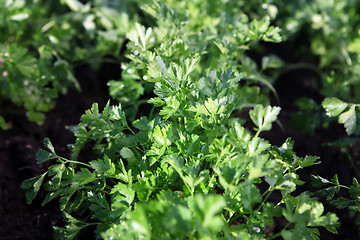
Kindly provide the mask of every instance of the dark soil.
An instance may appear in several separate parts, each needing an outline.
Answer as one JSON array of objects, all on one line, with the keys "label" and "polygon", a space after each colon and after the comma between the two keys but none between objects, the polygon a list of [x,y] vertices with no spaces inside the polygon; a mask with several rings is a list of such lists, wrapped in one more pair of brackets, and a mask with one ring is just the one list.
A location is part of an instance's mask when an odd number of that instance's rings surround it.
[{"label": "dark soil", "polygon": [[[62,225],[62,218],[56,201],[48,203],[45,207],[41,207],[42,191],[31,205],[26,205],[24,192],[19,188],[22,181],[41,173],[47,168],[46,164],[40,166],[36,164],[35,157],[38,148],[43,148],[42,142],[45,137],[49,137],[59,155],[68,156],[67,144],[74,142],[74,136],[70,131],[66,130],[65,126],[78,124],[80,117],[94,102],[98,102],[100,109],[104,107],[109,97],[107,92],[106,81],[119,74],[117,66],[107,66],[101,71],[94,73],[88,65],[76,69],[76,74],[82,87],[82,93],[71,91],[58,99],[56,108],[48,113],[46,122],[42,127],[28,121],[24,114],[11,114],[5,117],[11,122],[11,130],[0,132],[0,240],[11,239],[39,240],[52,239],[52,226]],[[334,141],[344,134],[344,130],[335,124],[331,125],[331,128],[317,131],[313,136],[291,128],[289,121],[291,113],[297,110],[293,101],[302,96],[308,96],[314,92],[309,81],[316,81],[312,73],[304,71],[295,71],[281,76],[275,85],[279,95],[282,109],[280,116],[280,120],[285,130],[277,126],[270,132],[261,136],[280,146],[290,136],[295,142],[295,151],[299,156],[316,155],[321,157],[322,164],[302,171],[301,179],[309,182],[309,174],[317,174],[329,179],[337,172],[340,182],[345,185],[350,185],[355,174],[353,169],[346,157],[337,147],[323,147],[323,143]],[[325,206],[326,210],[336,212],[342,224],[338,235],[333,235],[326,231],[321,231],[321,239],[357,239],[358,233],[354,223],[355,219],[349,217],[347,211],[339,211],[327,204]],[[350,149],[354,159],[358,159],[360,147],[359,144]],[[309,183],[300,190],[313,190]],[[320,100],[322,96],[309,96]],[[99,83],[97,79],[103,79]]]},{"label": "dark soil", "polygon": [[[96,82],[98,75],[87,66],[76,68],[76,74],[82,88],[82,92],[71,91],[67,94],[59,97],[56,107],[46,115],[46,121],[44,125],[40,126],[34,123],[29,122],[24,114],[14,114],[6,116],[11,125],[11,129],[6,131],[0,131],[0,240],[20,239],[29,240],[44,240],[53,239],[52,234],[52,227],[61,225],[62,221],[62,217],[56,201],[51,202],[43,208],[40,201],[44,198],[44,193],[40,191],[38,196],[31,205],[26,204],[24,192],[20,188],[21,182],[26,179],[36,176],[44,172],[47,168],[46,164],[38,165],[35,158],[38,148],[44,148],[43,144],[43,138],[49,137],[59,155],[69,156],[67,145],[74,142],[75,138],[72,132],[65,129],[66,126],[73,125],[77,125],[82,114],[95,102],[99,102],[99,108],[103,108],[109,98],[106,83],[104,75],[102,75],[103,82]],[[106,78],[111,78],[110,74]]]}]

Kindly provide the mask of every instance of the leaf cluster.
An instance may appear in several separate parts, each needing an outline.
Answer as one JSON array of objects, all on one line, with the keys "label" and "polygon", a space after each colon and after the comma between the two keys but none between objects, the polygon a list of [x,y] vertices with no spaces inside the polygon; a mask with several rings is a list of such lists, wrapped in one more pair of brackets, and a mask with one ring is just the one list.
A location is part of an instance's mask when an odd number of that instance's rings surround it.
[{"label": "leaf cluster", "polygon": [[[131,22],[125,34],[127,40],[126,51],[129,62],[122,65],[122,81],[110,81],[110,93],[122,103],[116,106],[108,104],[101,112],[96,103],[81,117],[79,125],[73,129],[77,140],[71,147],[72,154],[69,160],[57,154],[49,139],[45,139],[46,150],[38,150],[37,163],[49,161],[54,163],[44,174],[22,182],[22,187],[26,192],[27,201],[31,202],[42,187],[47,193],[43,204],[58,198],[64,215],[65,227],[55,227],[55,239],[76,239],[81,232],[93,227],[97,238],[110,239],[273,239],[280,237],[287,239],[319,239],[319,227],[324,227],[335,234],[339,219],[332,213],[324,213],[324,206],[308,192],[294,194],[297,187],[303,184],[298,174],[299,169],[319,164],[318,157],[298,157],[293,150],[293,142],[288,138],[280,148],[260,137],[263,131],[270,131],[280,112],[280,107],[267,106],[268,98],[260,94],[259,82],[273,92],[271,77],[266,76],[265,71],[282,67],[281,60],[273,56],[264,56],[259,68],[254,60],[246,56],[245,51],[257,46],[259,41],[277,42],[281,40],[278,28],[271,25],[271,14],[252,19],[241,11],[244,1],[170,1],[162,2],[154,1],[141,7],[150,23],[138,21]],[[252,107],[249,113],[255,132],[245,129],[243,121],[233,115],[246,107]],[[80,15],[87,11],[95,11],[90,5],[71,0],[65,2],[71,11]],[[78,157],[86,143],[92,143],[95,159],[80,161]],[[137,116],[139,106],[145,102],[153,107],[148,116]],[[270,235],[267,229],[280,219],[286,223]],[[139,99],[147,91],[151,93],[151,99]]]},{"label": "leaf cluster", "polygon": [[[204,93],[199,86],[197,77],[193,80],[191,68],[198,59],[187,59],[179,65],[171,63],[169,68],[161,59],[157,57],[157,68],[152,64],[148,65],[149,71],[161,71],[154,77],[156,97],[148,101],[160,108],[159,116],[150,119],[144,116],[128,124],[125,113],[120,106],[107,106],[101,113],[96,104],[81,117],[81,122],[75,134],[77,138],[71,160],[57,156],[50,142],[46,139],[45,143],[50,152],[40,150],[37,157],[39,163],[54,159],[58,162],[41,176],[25,181],[22,186],[27,190],[28,201],[32,201],[45,178],[44,190],[48,191],[44,204],[55,198],[59,198],[61,210],[65,213],[66,228],[56,227],[56,233],[59,239],[74,239],[82,229],[95,225],[97,237],[108,239],[167,239],[171,238],[212,239],[216,238],[235,239],[272,238],[278,235],[290,240],[296,236],[317,239],[319,234],[317,227],[322,226],[336,233],[337,217],[331,213],[324,215],[322,204],[305,192],[297,197],[292,194],[298,185],[303,184],[297,173],[299,169],[318,164],[318,157],[299,158],[292,150],[293,143],[288,139],[281,147],[273,146],[267,141],[259,137],[262,131],[270,130],[281,108],[259,105],[249,112],[257,131],[254,137],[235,119],[229,117],[236,107],[230,100],[239,79],[230,72],[226,73],[220,71],[211,75],[230,86],[214,99]],[[95,142],[94,150],[99,157],[87,163],[77,161],[76,158],[84,143],[89,141]],[[274,224],[275,218],[285,218],[288,224],[273,236],[267,236],[266,227]],[[281,200],[275,202],[269,201],[270,196],[279,195]],[[175,110],[168,107],[174,102],[178,102]],[[260,184],[264,184],[267,188],[261,191]],[[186,74],[188,78],[175,78]]]},{"label": "leaf cluster", "polygon": [[[301,68],[313,71],[319,80],[310,87],[314,92],[325,97],[325,105],[327,100],[335,98],[340,99],[346,103],[358,103],[360,94],[359,75],[359,39],[357,31],[353,30],[359,28],[359,16],[357,12],[360,8],[359,2],[354,0],[340,1],[332,1],[318,0],[314,1],[304,0],[290,3],[287,1],[277,0],[265,5],[267,9],[276,8],[276,14],[273,18],[276,25],[282,29],[283,37],[287,40],[297,44],[296,47],[305,58],[311,59],[318,58],[319,62],[308,64],[289,64],[283,68],[294,69]],[[312,133],[319,127],[327,128],[329,125],[329,119],[318,110],[320,104],[313,105],[313,109],[309,114],[309,109],[305,110],[298,101],[300,109],[293,118],[302,119],[294,122],[298,129],[305,129]],[[345,124],[346,131],[349,135],[355,132],[356,120],[355,107],[353,104],[348,111],[339,119],[339,123]],[[299,44],[299,39],[303,39],[304,35],[308,36],[308,42],[310,49],[304,44]],[[308,98],[308,107],[312,106],[314,101]],[[260,16],[265,13],[256,12]],[[304,102],[305,100],[298,100]]]},{"label": "leaf cluster", "polygon": [[[131,13],[138,13],[138,8],[135,2],[126,0],[121,8],[113,8],[114,1],[89,1],[85,4],[77,0],[51,1],[38,1],[11,0],[0,2],[0,28],[1,32],[0,41],[0,95],[9,100],[17,107],[24,107],[29,120],[42,124],[45,120],[45,113],[54,107],[59,94],[66,94],[70,87],[80,91],[80,86],[74,75],[74,67],[87,63],[97,70],[101,63],[114,60],[108,58],[125,59],[118,54],[124,44],[125,35],[129,28],[131,21],[136,21],[136,14],[132,20]],[[4,117],[9,110],[3,108],[0,112],[0,127],[7,130],[8,126]]]},{"label": "leaf cluster", "polygon": [[[122,81],[109,81],[110,95],[117,99],[123,106],[129,118],[133,120],[139,106],[143,101],[139,100],[144,93],[152,92],[154,86],[149,79],[159,76],[162,67],[156,67],[159,56],[165,63],[172,62],[183,62],[189,58],[201,58],[201,63],[197,64],[192,76],[201,78],[205,75],[209,75],[213,69],[230,69],[234,72],[242,72],[246,80],[239,96],[242,97],[243,106],[252,106],[259,103],[264,104],[270,102],[260,90],[259,85],[264,85],[276,95],[275,91],[272,85],[273,77],[262,72],[271,69],[279,69],[282,65],[282,61],[274,56],[264,56],[262,65],[260,70],[254,60],[246,56],[246,51],[257,46],[259,41],[276,42],[281,42],[280,29],[271,25],[269,16],[264,16],[259,19],[250,19],[241,9],[242,1],[197,2],[185,1],[179,4],[172,1],[164,2],[153,1],[150,5],[143,5],[141,9],[153,18],[154,26],[147,26],[137,22],[126,35],[129,42],[126,46],[127,57],[133,61],[122,64]],[[178,78],[183,77],[185,82],[189,75],[185,72],[180,75],[172,67],[171,74]],[[148,68],[149,64],[154,66],[149,72]],[[220,19],[220,17],[226,13],[226,17]],[[200,18],[199,9],[203,11]],[[186,66],[194,69],[195,66]],[[218,94],[214,92],[208,94]],[[194,64],[194,62],[187,63]]]}]

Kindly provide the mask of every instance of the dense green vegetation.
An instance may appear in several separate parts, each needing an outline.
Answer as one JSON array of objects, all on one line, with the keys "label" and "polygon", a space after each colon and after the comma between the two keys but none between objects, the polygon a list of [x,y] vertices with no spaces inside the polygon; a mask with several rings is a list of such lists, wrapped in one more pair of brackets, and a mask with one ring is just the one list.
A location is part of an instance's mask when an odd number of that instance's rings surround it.
[{"label": "dense green vegetation", "polygon": [[[358,140],[359,82],[359,4],[355,1],[302,0],[295,3],[280,0],[266,1],[170,1],[93,1],[63,0],[41,1],[9,0],[0,2],[0,92],[3,98],[26,110],[29,120],[43,123],[47,111],[54,107],[57,97],[72,88],[82,91],[74,74],[75,66],[88,63],[95,70],[105,62],[117,63],[121,69],[121,78],[108,81],[109,94],[119,104],[100,109],[96,103],[81,117],[79,125],[71,128],[77,140],[70,145],[71,157],[66,158],[57,154],[49,138],[44,139],[45,150],[40,149],[36,157],[37,163],[52,162],[47,171],[23,182],[22,187],[26,192],[27,201],[31,203],[41,188],[47,192],[43,205],[57,198],[64,216],[65,226],[55,227],[54,239],[76,239],[83,230],[94,229],[95,238],[112,239],[272,239],[279,237],[286,239],[319,239],[320,226],[335,234],[340,223],[334,213],[324,211],[324,206],[316,196],[322,196],[339,208],[349,210],[353,217],[359,210],[360,187],[355,177],[351,186],[341,185],[336,174],[330,181],[318,176],[312,176],[312,182],[319,192],[295,191],[304,184],[299,171],[320,163],[319,158],[314,156],[299,157],[293,150],[294,142],[289,138],[279,147],[261,137],[264,131],[271,131],[273,124],[281,124],[277,118],[282,108],[274,83],[282,73],[296,69],[309,69],[317,74],[320,80],[310,87],[324,98],[322,103],[309,98],[302,98],[297,101],[300,110],[296,115],[295,127],[314,133],[317,129],[326,127],[336,118],[349,136],[334,143],[346,150]],[[317,63],[288,63],[275,54],[269,54],[266,43],[278,44],[284,41],[297,44],[300,54],[318,59]],[[84,161],[79,160],[83,147],[90,142],[95,158]],[[8,128],[5,111],[0,113],[0,126],[4,129]],[[348,198],[336,196],[341,189],[349,192]],[[280,218],[282,223],[272,232],[267,230],[278,223]],[[303,36],[309,36],[305,41],[298,41]],[[350,156],[355,171],[356,165]]]}]

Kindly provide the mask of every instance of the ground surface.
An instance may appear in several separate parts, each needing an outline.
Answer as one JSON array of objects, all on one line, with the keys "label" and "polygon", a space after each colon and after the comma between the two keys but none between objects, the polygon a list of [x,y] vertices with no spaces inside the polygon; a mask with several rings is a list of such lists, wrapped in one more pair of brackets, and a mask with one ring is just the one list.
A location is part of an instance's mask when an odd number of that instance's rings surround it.
[{"label": "ground surface", "polygon": [[[99,103],[100,109],[104,106],[108,98],[106,85],[106,81],[112,77],[111,68],[95,73],[88,67],[84,66],[75,70],[83,90],[82,93],[71,91],[66,95],[60,97],[55,109],[48,113],[46,123],[42,126],[30,123],[22,113],[15,113],[7,115],[12,127],[7,131],[0,131],[0,240],[11,239],[39,240],[52,239],[52,226],[62,224],[62,218],[55,201],[44,207],[41,206],[42,191],[32,205],[25,204],[24,192],[20,190],[20,184],[24,180],[42,173],[47,166],[40,166],[35,163],[35,155],[38,148],[42,147],[43,137],[49,137],[53,143],[57,152],[65,156],[69,154],[66,145],[73,142],[74,138],[71,132],[64,129],[68,125],[77,124],[81,115],[95,102]],[[346,185],[351,184],[351,180],[355,173],[343,154],[336,148],[324,147],[323,143],[332,141],[344,132],[342,128],[335,125],[327,129],[316,132],[313,136],[291,128],[289,122],[290,114],[298,109],[292,103],[298,96],[308,96],[311,91],[309,87],[309,81],[315,81],[312,73],[302,71],[285,74],[275,85],[279,95],[282,108],[280,118],[285,130],[283,131],[277,126],[269,133],[262,136],[276,145],[280,145],[290,136],[295,142],[295,150],[299,156],[312,155],[320,156],[323,163],[313,168],[303,169],[301,179],[308,180],[310,174],[317,174],[329,179],[337,172],[340,182]],[[342,226],[339,230],[339,235],[332,235],[324,231],[320,239],[357,239],[357,232],[354,219],[349,217],[347,212],[336,211],[342,222]],[[351,151],[356,161],[358,154],[359,146],[355,146]],[[337,211],[333,207],[326,205],[326,210]],[[304,186],[304,190],[311,188],[309,184]],[[102,82],[96,82],[100,78],[105,80]]]}]

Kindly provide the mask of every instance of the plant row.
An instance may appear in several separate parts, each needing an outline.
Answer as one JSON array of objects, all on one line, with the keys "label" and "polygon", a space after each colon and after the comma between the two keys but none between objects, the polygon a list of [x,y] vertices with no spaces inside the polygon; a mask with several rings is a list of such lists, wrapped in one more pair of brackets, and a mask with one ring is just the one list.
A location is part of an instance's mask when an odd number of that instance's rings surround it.
[{"label": "plant row", "polygon": [[[277,43],[283,41],[281,35],[289,42],[297,34],[299,21],[310,25],[312,55],[319,56],[320,64],[311,68],[320,73],[321,87],[316,89],[327,98],[322,103],[328,116],[339,117],[339,122],[344,124],[348,134],[357,133],[357,77],[356,36],[344,22],[358,23],[354,10],[343,20],[339,14],[355,6],[356,2],[317,1],[307,4],[304,11],[296,4],[288,4],[283,1],[264,1],[259,9],[257,1],[148,1],[142,2],[90,1],[84,4],[76,0],[48,1],[46,7],[38,8],[42,2],[8,1],[2,28],[6,30],[2,64],[3,72],[1,81],[10,91],[5,91],[12,102],[26,107],[30,120],[43,121],[43,113],[53,106],[58,93],[63,92],[70,86],[79,86],[72,73],[76,64],[89,63],[95,68],[110,56],[112,61],[117,61],[122,69],[121,79],[108,82],[110,95],[119,101],[119,105],[106,107],[101,111],[96,103],[81,117],[79,125],[73,129],[76,140],[71,146],[71,158],[58,156],[49,138],[44,141],[47,150],[39,150],[36,158],[38,163],[53,162],[48,171],[22,183],[28,203],[32,202],[41,188],[48,192],[42,204],[58,198],[66,226],[55,227],[55,239],[75,239],[88,229],[95,229],[95,238],[112,239],[242,239],[319,239],[319,226],[336,234],[339,221],[335,214],[326,212],[323,205],[311,191],[293,192],[305,183],[299,177],[299,170],[319,164],[319,159],[313,156],[299,157],[293,150],[293,142],[289,138],[279,147],[260,137],[262,132],[271,130],[282,108],[270,105],[270,96],[278,99],[273,83],[281,71],[298,67],[284,62],[276,55],[264,55],[264,42]],[[330,202],[341,187],[350,191],[350,198],[337,198],[331,202],[340,208],[348,208],[353,215],[358,211],[360,187],[355,178],[351,187],[340,185],[336,175],[330,181],[313,175],[313,183]],[[86,143],[93,143],[92,149],[96,157],[87,161],[78,160]],[[330,42],[339,34],[338,26],[343,26],[343,45]],[[319,111],[319,105],[303,98],[303,106],[315,106],[310,111]],[[256,52],[260,60],[256,61],[249,57],[249,52]],[[320,30],[329,34],[322,43]],[[249,112],[248,120],[238,117]],[[335,16],[327,15],[331,9]],[[347,86],[339,89],[336,84]],[[37,23],[28,25],[30,20]],[[7,127],[3,119],[2,126]]]}]

